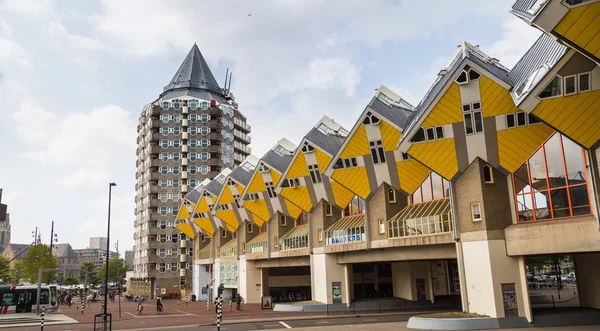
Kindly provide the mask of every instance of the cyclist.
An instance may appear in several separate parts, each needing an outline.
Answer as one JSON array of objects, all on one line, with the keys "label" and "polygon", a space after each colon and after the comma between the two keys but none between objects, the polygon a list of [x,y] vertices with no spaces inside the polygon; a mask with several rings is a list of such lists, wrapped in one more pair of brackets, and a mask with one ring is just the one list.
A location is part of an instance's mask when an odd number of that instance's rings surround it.
[{"label": "cyclist", "polygon": [[162,299],[159,295],[156,300],[156,305],[157,314],[158,314],[163,312],[163,308]]}]

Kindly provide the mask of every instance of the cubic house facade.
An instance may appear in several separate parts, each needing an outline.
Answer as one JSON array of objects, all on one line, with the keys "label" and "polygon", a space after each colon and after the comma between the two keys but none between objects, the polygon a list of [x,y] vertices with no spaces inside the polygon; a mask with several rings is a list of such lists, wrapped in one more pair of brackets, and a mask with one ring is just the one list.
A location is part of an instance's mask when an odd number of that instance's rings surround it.
[{"label": "cubic house facade", "polygon": [[[296,146],[284,138],[258,160],[250,156],[242,167],[221,172],[213,181],[206,180],[187,194],[181,203],[176,228],[193,241],[194,263],[193,292],[200,298],[216,294],[217,285],[224,284],[227,296],[240,293],[247,303],[258,303],[267,295],[274,302],[311,300],[324,303],[351,304],[361,298],[396,297],[404,304],[442,302],[463,310],[499,318],[516,317],[532,322],[536,307],[573,306],[600,309],[600,226],[599,222],[600,90],[600,1],[519,0],[512,12],[544,32],[512,69],[506,68],[496,59],[464,41],[416,107],[382,85],[351,128],[345,129],[325,115]],[[537,269],[550,267],[532,265],[533,258],[560,257],[570,260],[550,275],[534,276]]]},{"label": "cubic house facade", "polygon": [[154,297],[157,287],[160,294],[183,291],[191,285],[192,255],[192,238],[176,230],[176,216],[181,213],[180,204],[185,195],[205,179],[213,179],[224,169],[232,168],[242,163],[250,153],[250,128],[241,112],[227,84],[227,78],[231,81],[231,75],[225,79],[225,87],[220,87],[210,70],[198,47],[194,45],[171,81],[157,99],[144,107],[138,123],[137,149],[136,196],[133,271],[128,273],[129,289],[130,294]]}]

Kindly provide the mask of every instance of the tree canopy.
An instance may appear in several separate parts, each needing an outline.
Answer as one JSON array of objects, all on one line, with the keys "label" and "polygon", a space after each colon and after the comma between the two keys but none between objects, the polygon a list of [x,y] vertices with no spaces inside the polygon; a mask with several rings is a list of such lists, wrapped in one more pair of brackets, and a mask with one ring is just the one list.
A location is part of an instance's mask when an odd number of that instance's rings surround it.
[{"label": "tree canopy", "polygon": [[[129,269],[124,259],[116,257],[114,257],[109,260],[109,266],[108,271],[109,273],[108,278],[108,282],[122,282],[126,275],[126,271]],[[103,282],[105,277],[106,265],[104,264],[101,269],[98,273],[98,278]]]},{"label": "tree canopy", "polygon": [[[22,261],[23,275],[23,279],[28,281],[31,283],[37,283],[38,279],[38,272],[40,268],[58,268],[58,263],[49,246],[44,244],[38,244],[29,248],[26,256]],[[55,279],[57,271],[45,272],[42,275],[42,283],[48,283]]]},{"label": "tree canopy", "polygon": [[81,266],[80,273],[80,277],[81,283],[85,283],[85,278],[86,272],[87,270],[88,275],[87,282],[89,285],[94,286],[98,285],[100,283],[100,279],[98,277],[97,273],[95,272],[95,268],[94,264],[90,263],[85,263]]},{"label": "tree canopy", "polygon": [[3,283],[9,283],[10,281],[10,264],[8,259],[4,256],[0,256],[0,281]]}]

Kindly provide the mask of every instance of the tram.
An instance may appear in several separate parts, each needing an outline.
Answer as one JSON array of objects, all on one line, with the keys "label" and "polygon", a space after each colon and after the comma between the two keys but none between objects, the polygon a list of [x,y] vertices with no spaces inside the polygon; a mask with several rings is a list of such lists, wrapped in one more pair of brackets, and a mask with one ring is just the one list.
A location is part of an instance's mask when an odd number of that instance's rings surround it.
[{"label": "tram", "polygon": [[[27,313],[37,313],[37,294],[38,288],[36,285],[8,286],[0,286],[0,314]],[[46,312],[54,312],[58,310],[57,289],[55,285],[41,285],[40,302],[40,309],[44,306]]]}]

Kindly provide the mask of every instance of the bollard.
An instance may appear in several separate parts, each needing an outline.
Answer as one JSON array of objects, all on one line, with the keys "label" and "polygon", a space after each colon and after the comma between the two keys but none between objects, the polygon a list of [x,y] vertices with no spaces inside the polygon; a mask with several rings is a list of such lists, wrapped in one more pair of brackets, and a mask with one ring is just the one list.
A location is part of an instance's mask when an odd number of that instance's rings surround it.
[{"label": "bollard", "polygon": [[44,327],[44,321],[45,309],[45,305],[42,306],[41,319],[41,329],[39,330],[43,331]]},{"label": "bollard", "polygon": [[81,298],[81,313],[83,316],[85,307],[85,302],[83,296]]},{"label": "bollard", "polygon": [[220,331],[220,327],[222,319],[222,298],[220,295],[217,299],[217,331]]},{"label": "bollard", "polygon": [[188,293],[186,290],[185,301],[186,307],[188,304]]}]

